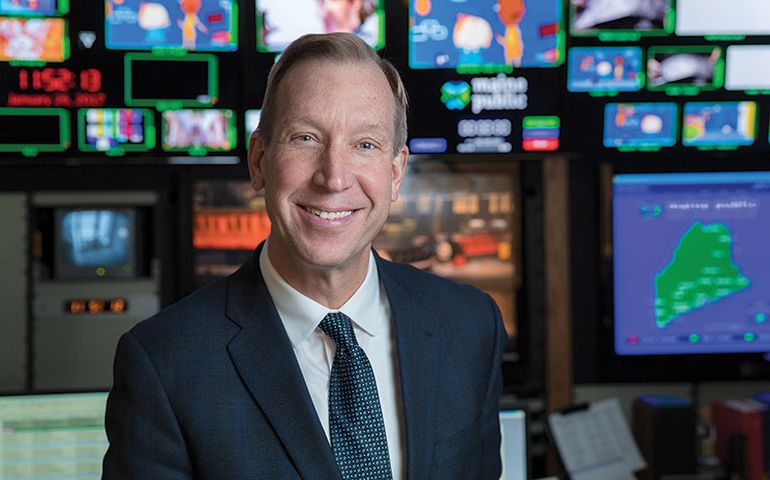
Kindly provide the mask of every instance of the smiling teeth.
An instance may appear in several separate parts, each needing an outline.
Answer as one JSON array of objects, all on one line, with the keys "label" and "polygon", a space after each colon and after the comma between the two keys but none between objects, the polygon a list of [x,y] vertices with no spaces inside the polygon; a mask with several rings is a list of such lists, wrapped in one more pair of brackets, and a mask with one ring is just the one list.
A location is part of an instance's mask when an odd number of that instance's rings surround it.
[{"label": "smiling teeth", "polygon": [[317,210],[317,209],[308,208],[307,210],[317,216],[324,219],[338,219],[346,217],[352,214],[352,211],[329,212]]}]

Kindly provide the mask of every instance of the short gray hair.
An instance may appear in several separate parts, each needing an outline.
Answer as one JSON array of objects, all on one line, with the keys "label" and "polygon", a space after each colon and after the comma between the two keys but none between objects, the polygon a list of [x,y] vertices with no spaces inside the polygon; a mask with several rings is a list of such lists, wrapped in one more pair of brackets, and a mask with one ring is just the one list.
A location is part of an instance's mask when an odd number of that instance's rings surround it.
[{"label": "short gray hair", "polygon": [[316,60],[340,63],[352,63],[373,64],[383,72],[390,86],[394,99],[394,137],[393,154],[397,153],[406,143],[407,135],[407,122],[406,113],[408,102],[405,88],[397,70],[389,61],[380,57],[372,48],[356,35],[349,33],[332,33],[328,34],[307,34],[292,42],[282,54],[271,70],[268,79],[258,128],[267,143],[273,135],[273,123],[278,109],[276,94],[282,81],[291,68],[307,60]]}]

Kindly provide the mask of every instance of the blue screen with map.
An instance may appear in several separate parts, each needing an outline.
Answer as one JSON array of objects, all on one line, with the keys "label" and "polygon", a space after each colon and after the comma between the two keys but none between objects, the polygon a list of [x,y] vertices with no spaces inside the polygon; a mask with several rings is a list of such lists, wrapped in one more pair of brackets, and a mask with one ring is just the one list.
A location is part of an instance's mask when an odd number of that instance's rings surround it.
[{"label": "blue screen with map", "polygon": [[616,104],[607,104],[605,108],[604,131],[604,145],[609,148],[639,147],[664,147],[673,146],[676,141],[677,119],[677,105],[673,103],[618,103]]},{"label": "blue screen with map", "polygon": [[410,0],[410,10],[409,55],[411,68],[422,69],[496,66],[527,67],[550,67],[562,64],[561,41],[563,37],[562,16],[562,2],[557,0],[544,0],[525,2],[521,0],[454,0],[450,2],[439,2],[427,0]]},{"label": "blue screen with map", "polygon": [[192,51],[237,51],[237,3],[232,0],[162,0],[151,2],[140,0],[106,0],[105,31],[107,48],[113,49],[150,50],[154,48],[181,48]]},{"label": "blue screen with map", "polygon": [[568,81],[567,87],[570,92],[612,91],[637,91],[641,89],[644,80],[642,54],[641,47],[623,46],[625,47],[572,47],[569,52]]},{"label": "blue screen with map", "polygon": [[637,355],[770,352],[770,250],[767,243],[770,230],[770,172],[639,174],[616,175],[613,180],[614,328],[615,352],[620,355]]}]

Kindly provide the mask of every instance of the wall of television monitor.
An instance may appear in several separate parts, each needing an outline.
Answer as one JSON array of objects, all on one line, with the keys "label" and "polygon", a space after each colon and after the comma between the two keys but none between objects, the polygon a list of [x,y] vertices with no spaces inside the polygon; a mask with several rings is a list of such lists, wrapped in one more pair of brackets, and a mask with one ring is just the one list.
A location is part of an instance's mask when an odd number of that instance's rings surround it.
[{"label": "wall of television monitor", "polygon": [[[242,163],[249,135],[258,125],[268,71],[287,44],[305,32],[352,31],[394,62],[403,75],[410,99],[409,147],[413,153],[467,165],[481,158],[501,166],[516,159],[540,159],[549,152],[615,162],[656,158],[703,160],[694,169],[719,171],[727,160],[731,169],[768,170],[756,162],[770,150],[770,2],[761,0],[611,0],[433,0],[336,2],[315,0],[0,0],[0,165],[37,165],[81,159],[108,165],[131,163]],[[744,180],[715,174],[696,186],[690,178],[648,177],[618,177],[614,190],[615,275],[613,316],[620,321],[613,351],[616,356],[765,350],[768,290],[759,273],[742,268],[764,220],[759,208],[723,209],[713,218],[668,208],[668,202],[643,195],[710,192],[730,204],[760,205],[763,193],[745,200]],[[516,338],[516,289],[521,277],[521,239],[517,231],[518,179],[485,169],[485,173],[419,174],[405,191],[376,245],[381,254],[481,286],[493,295],[503,311],[511,338]],[[194,281],[198,286],[230,272],[270,229],[262,201],[246,183],[201,181],[192,185]],[[637,266],[657,270],[638,273],[625,255],[624,238],[632,242],[658,227],[677,242],[655,254],[668,260],[692,235],[697,246],[730,237],[732,274],[701,272],[696,281],[733,282],[707,291],[697,290],[686,308],[680,297],[663,307],[655,286],[665,266],[643,261]],[[750,296],[739,308],[753,328],[704,321],[709,330],[679,330],[693,305],[711,305],[719,288]],[[631,281],[646,281],[639,305],[626,301]],[[692,295],[676,281],[672,295]],[[722,346],[711,341],[720,335],[731,338]],[[683,205],[700,204],[689,196]]]}]

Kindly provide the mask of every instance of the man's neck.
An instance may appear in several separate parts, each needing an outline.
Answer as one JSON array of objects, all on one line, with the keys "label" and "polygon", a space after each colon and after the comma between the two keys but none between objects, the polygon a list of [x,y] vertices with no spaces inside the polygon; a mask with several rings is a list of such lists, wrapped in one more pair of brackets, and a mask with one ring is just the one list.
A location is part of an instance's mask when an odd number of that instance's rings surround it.
[{"label": "man's neck", "polygon": [[271,244],[268,244],[268,258],[274,269],[288,284],[301,293],[322,305],[334,310],[338,309],[348,301],[364,282],[368,269],[370,252],[366,251],[361,257],[351,264],[328,269],[306,264],[291,254],[285,254]]}]

